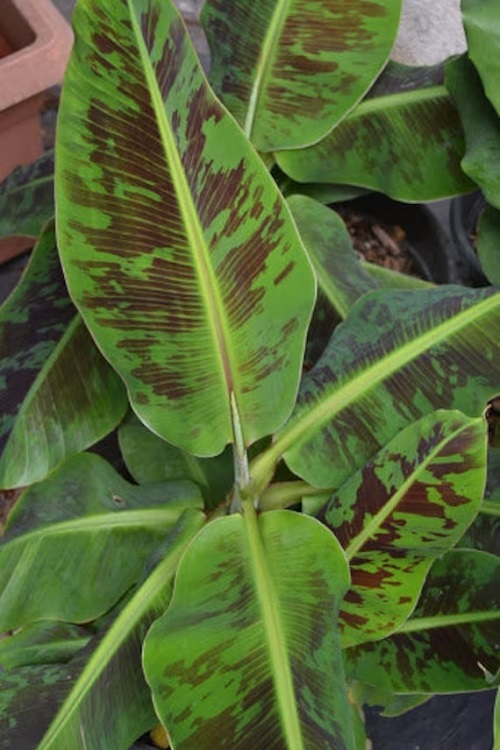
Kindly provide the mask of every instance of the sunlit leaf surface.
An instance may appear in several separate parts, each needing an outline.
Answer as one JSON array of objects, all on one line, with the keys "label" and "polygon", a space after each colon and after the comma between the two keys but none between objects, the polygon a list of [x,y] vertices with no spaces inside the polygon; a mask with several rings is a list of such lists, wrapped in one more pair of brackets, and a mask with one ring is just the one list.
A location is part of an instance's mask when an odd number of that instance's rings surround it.
[{"label": "sunlit leaf surface", "polygon": [[468,55],[473,62],[481,78],[487,96],[500,117],[500,6],[497,0],[461,0],[461,8],[468,47]]}]

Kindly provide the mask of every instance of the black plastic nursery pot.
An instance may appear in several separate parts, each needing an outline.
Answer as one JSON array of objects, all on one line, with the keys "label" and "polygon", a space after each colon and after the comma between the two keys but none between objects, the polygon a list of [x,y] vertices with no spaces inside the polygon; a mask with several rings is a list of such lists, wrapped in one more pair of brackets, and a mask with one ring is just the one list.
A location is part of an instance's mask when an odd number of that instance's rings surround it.
[{"label": "black plastic nursery pot", "polygon": [[403,244],[405,251],[412,260],[417,274],[423,279],[438,284],[458,282],[458,258],[443,227],[432,211],[425,204],[411,204],[398,202],[380,194],[372,193],[338,205],[343,208],[365,215],[367,219],[387,225],[398,225],[404,230],[405,238]]},{"label": "black plastic nursery pot", "polygon": [[474,239],[479,218],[488,204],[484,196],[479,190],[453,199],[450,205],[450,231],[459,260],[458,270],[460,281],[467,286],[478,287],[488,286],[489,282],[484,273],[474,246]]}]

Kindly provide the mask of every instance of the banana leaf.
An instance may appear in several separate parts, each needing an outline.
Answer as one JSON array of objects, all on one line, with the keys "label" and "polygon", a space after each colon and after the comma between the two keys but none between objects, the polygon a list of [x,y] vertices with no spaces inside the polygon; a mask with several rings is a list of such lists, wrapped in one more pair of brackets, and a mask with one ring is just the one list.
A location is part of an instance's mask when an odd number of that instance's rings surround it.
[{"label": "banana leaf", "polygon": [[459,113],[465,135],[466,149],[461,164],[463,170],[481,189],[490,204],[500,209],[500,178],[497,165],[500,148],[500,119],[497,113],[485,95],[480,78],[472,63],[466,56],[451,60],[446,67],[446,85],[452,96]]},{"label": "banana leaf", "polygon": [[61,100],[57,145],[56,183],[58,243],[70,292],[100,348],[125,380],[134,409],[147,426],[170,442],[201,457],[219,454],[229,441],[248,445],[279,427],[290,413],[296,396],[306,332],[315,297],[314,274],[286,206],[266,168],[232,118],[215,97],[204,76],[183,23],[170,0],[91,0],[77,5],[73,19],[76,37]]},{"label": "banana leaf", "polygon": [[126,393],[121,382],[97,349],[68,295],[58,258],[53,223],[49,223],[42,234],[21,282],[0,309],[0,488],[20,487],[42,479],[67,456],[82,450],[97,442],[113,429],[122,418],[127,407]]},{"label": "banana leaf", "polygon": [[366,292],[378,288],[378,284],[362,265],[353,249],[351,239],[343,220],[336,212],[305,196],[295,195],[287,199],[302,239],[311,259],[317,278],[319,287],[326,296],[331,304],[341,317],[345,318],[350,309],[360,296]]},{"label": "banana leaf", "polygon": [[135,415],[130,414],[118,431],[118,439],[121,452],[128,470],[138,484],[186,479],[197,484],[208,506],[213,507],[222,503],[231,491],[234,478],[233,456],[231,451],[227,449],[220,455],[209,459],[198,458],[166,442],[148,430]]},{"label": "banana leaf", "polygon": [[486,95],[500,117],[500,7],[497,0],[461,0],[461,7],[463,22],[468,44],[468,54],[481,78]]},{"label": "banana leaf", "polygon": [[500,211],[490,206],[481,213],[477,227],[477,252],[483,270],[488,279],[493,285],[500,286]]},{"label": "banana leaf", "polygon": [[11,235],[21,236],[31,238],[34,244],[46,222],[54,216],[54,151],[47,151],[33,163],[27,166],[17,167],[0,185],[0,252],[3,239]]},{"label": "banana leaf", "polygon": [[313,486],[335,490],[404,427],[436,409],[457,409],[470,416],[481,416],[488,400],[500,390],[500,351],[497,334],[500,323],[500,293],[494,289],[472,290],[451,286],[419,291],[396,291],[384,290],[369,292],[356,304],[342,325],[336,329],[323,355],[314,368],[303,377],[296,408],[290,420],[277,435],[272,446],[253,461],[251,466],[252,490],[256,495],[269,480],[278,461],[283,457],[292,471]]},{"label": "banana leaf", "polygon": [[499,683],[500,609],[500,559],[487,553],[469,550],[453,550],[434,563],[424,587],[420,601],[412,617],[391,637],[383,641],[364,644],[345,651],[346,668],[350,676],[397,693],[443,693],[490,689]]},{"label": "banana leaf", "polygon": [[364,0],[354,6],[341,0],[235,0],[228,4],[221,0],[207,0],[201,16],[212,54],[211,82],[216,92],[235,117],[258,150],[265,152],[286,148],[296,148],[317,141],[339,123],[362,97],[387,61],[396,36],[402,0]]},{"label": "banana leaf", "polygon": [[80,623],[95,619],[111,608],[140,577],[145,563],[175,524],[186,508],[201,509],[202,501],[197,487],[188,481],[134,486],[123,480],[105,460],[94,454],[81,454],[68,460],[44,481],[28,488],[19,499],[10,515],[0,546],[0,633],[39,620],[57,620]]},{"label": "banana leaf", "polygon": [[84,648],[92,636],[92,630],[86,627],[60,622],[43,621],[28,625],[0,640],[0,664],[3,669],[12,669],[24,666],[45,665],[56,663],[66,663],[75,656],[77,652]]},{"label": "banana leaf", "polygon": [[107,630],[91,641],[86,652],[66,665],[22,668],[0,673],[0,739],[0,750],[9,750],[13,747],[36,747],[40,750],[101,750],[105,748],[126,748],[156,722],[150,692],[141,670],[141,645],[148,627],[164,610],[170,600],[173,578],[180,556],[203,523],[203,515],[191,509],[185,511],[165,539],[163,557],[139,585]]},{"label": "banana leaf", "polygon": [[398,200],[410,202],[432,201],[471,191],[475,186],[459,166],[465,150],[462,127],[455,106],[441,80],[441,70],[432,68],[417,69],[393,64],[384,72],[371,92],[346,118],[323,139],[311,146],[291,151],[280,151],[275,154],[279,167],[296,182],[339,183],[382,192]]},{"label": "banana leaf", "polygon": [[434,559],[442,555],[459,541],[480,507],[486,474],[486,431],[482,418],[470,419],[457,412],[439,411],[415,422],[397,435],[334,494],[317,514],[318,519],[332,531],[343,547],[350,564],[352,583],[341,605],[340,622],[343,647],[350,646],[370,640],[379,640],[395,630],[405,621],[414,609],[426,576]]},{"label": "banana leaf", "polygon": [[153,692],[155,706],[176,750],[221,749],[229,746],[235,750],[313,750],[328,747],[344,750],[355,749],[336,623],[340,601],[349,583],[348,566],[337,540],[314,519],[282,510],[260,515],[235,515],[210,523],[190,546],[180,564],[171,606],[149,631],[144,648],[144,668]]}]

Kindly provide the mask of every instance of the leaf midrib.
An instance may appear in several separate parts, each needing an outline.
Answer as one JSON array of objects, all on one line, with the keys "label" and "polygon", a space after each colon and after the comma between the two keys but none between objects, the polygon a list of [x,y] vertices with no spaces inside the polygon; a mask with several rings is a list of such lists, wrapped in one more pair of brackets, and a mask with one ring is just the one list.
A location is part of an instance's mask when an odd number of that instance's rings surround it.
[{"label": "leaf midrib", "polygon": [[416,468],[412,473],[401,485],[391,498],[373,517],[364,527],[358,536],[355,536],[345,551],[346,556],[350,560],[380,528],[387,519],[395,510],[409,489],[418,479],[421,474],[426,471],[430,463],[439,455],[443,448],[452,441],[462,432],[470,428],[469,424],[463,425],[463,424],[451,433],[447,433],[443,439],[439,442],[429,454]]},{"label": "leaf midrib", "polygon": [[265,452],[257,457],[251,467],[252,486],[250,491],[259,496],[274,466],[287,450],[299,447],[316,436],[335,415],[381,384],[399,370],[410,363],[423,353],[475,322],[499,305],[500,294],[495,294],[425,332],[358,373],[354,373],[350,380],[306,410],[281,431],[273,445]]},{"label": "leaf midrib", "polygon": [[461,625],[471,625],[500,620],[500,610],[488,610],[484,611],[480,610],[472,613],[461,613],[445,615],[438,615],[409,620],[402,625],[394,634],[395,635],[419,632],[432,629],[449,627]]},{"label": "leaf midrib", "polygon": [[3,537],[0,549],[8,547],[11,553],[14,545],[19,544],[24,545],[33,543],[39,538],[41,539],[69,534],[75,534],[93,531],[101,531],[124,527],[132,528],[147,527],[158,528],[164,525],[170,525],[176,521],[182,512],[182,508],[153,509],[149,510],[144,509],[112,511],[76,519],[49,524],[11,538]]},{"label": "leaf midrib", "polygon": [[234,377],[235,368],[231,360],[228,329],[223,310],[223,306],[214,273],[208,260],[209,254],[204,235],[175,142],[166,117],[160,115],[164,110],[164,105],[148,52],[138,22],[131,4],[132,0],[127,0],[132,25],[154,109],[158,128],[172,174],[172,182],[175,190],[180,212],[183,218],[185,231],[193,251],[192,255],[202,292],[202,296],[206,303],[208,321],[219,357],[222,379],[225,385],[228,398],[228,415],[229,413],[229,394],[235,392]]},{"label": "leaf midrib", "polygon": [[253,575],[266,638],[273,680],[280,712],[280,718],[287,745],[287,750],[305,750],[297,708],[291,667],[284,640],[284,628],[279,607],[279,598],[273,586],[271,572],[267,563],[264,545],[259,527],[258,518],[251,502],[245,511],[244,518],[250,549],[250,558],[253,565]]},{"label": "leaf midrib", "polygon": [[256,74],[255,79],[249,99],[243,130],[248,139],[252,141],[252,136],[259,100],[261,97],[265,78],[269,71],[269,64],[277,43],[280,38],[286,16],[289,6],[290,0],[278,0],[261,47],[261,51],[256,66]]},{"label": "leaf midrib", "polygon": [[[351,123],[355,120],[380,112],[387,112],[397,108],[408,106],[412,104],[417,105],[438,99],[447,99],[451,101],[448,91],[444,85],[438,85],[430,87],[384,95],[371,98],[365,99],[350,113],[344,122],[346,125]],[[335,136],[335,130],[331,133]]]}]

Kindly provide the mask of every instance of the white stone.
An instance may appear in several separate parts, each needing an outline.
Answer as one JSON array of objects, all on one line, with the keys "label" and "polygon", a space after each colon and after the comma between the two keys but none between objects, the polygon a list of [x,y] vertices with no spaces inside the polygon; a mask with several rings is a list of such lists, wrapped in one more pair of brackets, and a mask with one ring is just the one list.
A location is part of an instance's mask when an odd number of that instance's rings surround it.
[{"label": "white stone", "polygon": [[460,0],[403,0],[402,14],[400,27],[392,55],[393,59],[406,64],[421,65],[438,63],[450,56],[465,51],[466,47],[466,42],[460,10]]}]

